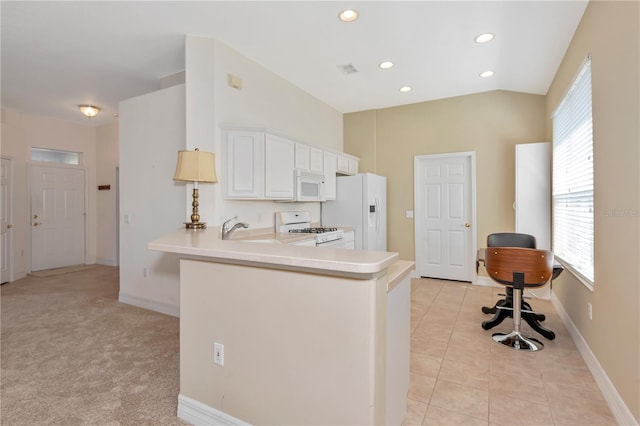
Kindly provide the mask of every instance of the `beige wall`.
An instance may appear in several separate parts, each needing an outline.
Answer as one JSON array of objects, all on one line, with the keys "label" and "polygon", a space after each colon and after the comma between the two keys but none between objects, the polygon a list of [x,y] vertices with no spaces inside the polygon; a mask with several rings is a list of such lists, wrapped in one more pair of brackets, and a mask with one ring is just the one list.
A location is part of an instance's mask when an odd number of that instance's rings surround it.
[{"label": "beige wall", "polygon": [[[17,110],[4,108],[2,112],[2,155],[12,160],[14,193],[13,202],[13,280],[23,278],[30,269],[30,232],[28,188],[28,178],[31,146],[83,152],[83,166],[86,172],[88,203],[86,249],[86,263],[97,263],[117,266],[116,234],[116,193],[115,170],[118,163],[118,129],[117,124],[99,127],[77,125],[56,119],[28,114]],[[111,184],[111,191],[97,191],[97,184]]]},{"label": "beige wall", "polygon": [[30,206],[28,180],[31,148],[34,147],[81,152],[87,188],[87,206],[85,246],[85,260],[88,265],[96,262],[96,247],[97,243],[96,224],[97,201],[96,176],[96,128],[88,125],[83,126],[44,116],[34,115],[6,108],[2,111],[2,155],[12,158],[14,192],[13,203],[13,219],[15,223],[13,243],[14,247],[13,268],[14,279],[22,278],[26,272],[30,272],[30,222],[29,212]]},{"label": "beige wall", "polygon": [[11,242],[13,247],[11,255],[10,280],[17,280],[26,276],[30,263],[30,245],[29,241],[31,224],[29,213],[29,204],[26,195],[28,190],[27,179],[28,174],[27,161],[29,149],[27,145],[25,131],[19,125],[19,113],[11,110],[2,109],[1,138],[0,152],[3,158],[10,158],[12,171],[12,192],[10,217],[13,227],[11,232],[13,233]]},{"label": "beige wall", "polygon": [[[320,221],[320,203],[294,203],[284,204],[271,201],[252,201],[224,200],[223,195],[225,173],[222,126],[229,125],[262,127],[277,131],[291,139],[335,150],[342,150],[343,136],[343,114],[315,98],[216,39],[188,35],[186,39],[186,101],[187,133],[186,148],[191,149],[198,146],[216,153],[216,168],[219,181],[217,185],[202,185],[200,189],[200,213],[210,225],[219,225],[233,215],[253,228],[274,226],[274,212],[285,210],[309,210],[314,221]],[[243,82],[242,91],[228,85],[228,74],[238,76]]]},{"label": "beige wall", "polygon": [[[554,111],[589,52],[592,58],[592,76],[595,200],[594,226],[595,230],[595,289],[591,291],[571,274],[564,272],[554,283],[554,292],[588,344],[637,421],[640,421],[640,261],[640,173],[639,90],[640,70],[639,66],[640,36],[639,31],[640,11],[639,2],[591,2],[586,11],[547,95],[547,118]],[[587,303],[593,305],[593,321],[587,318]],[[551,121],[546,125],[551,136]]]},{"label": "beige wall", "polygon": [[102,190],[97,192],[97,242],[96,253],[97,263],[113,266],[118,266],[117,237],[116,233],[117,225],[117,192],[116,169],[118,165],[119,150],[118,123],[102,126],[96,129],[97,134],[96,153],[98,160],[96,164],[96,185],[110,185],[111,190]]},{"label": "beige wall", "polygon": [[545,96],[503,91],[482,93],[372,111],[367,111],[344,115],[344,151],[361,157],[360,171],[380,174],[388,177],[388,249],[399,253],[402,259],[414,260],[414,220],[405,218],[405,211],[414,209],[413,174],[414,156],[420,155],[472,151],[476,151],[477,169],[477,221],[475,225],[479,247],[486,239],[487,233],[514,230],[514,214],[513,210],[515,171],[515,144],[545,141]]}]

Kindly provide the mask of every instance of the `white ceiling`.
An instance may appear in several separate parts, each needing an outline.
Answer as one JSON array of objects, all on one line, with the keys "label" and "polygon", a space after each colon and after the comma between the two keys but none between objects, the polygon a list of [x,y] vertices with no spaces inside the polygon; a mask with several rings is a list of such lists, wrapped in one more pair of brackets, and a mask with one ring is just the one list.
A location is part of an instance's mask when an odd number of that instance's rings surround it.
[{"label": "white ceiling", "polygon": [[[218,38],[238,51],[343,113],[394,106],[498,89],[545,95],[587,5],[586,1],[283,1],[115,2],[1,1],[1,76],[2,106],[90,125],[101,125],[113,122],[119,101],[159,89],[159,79],[184,70],[184,35],[189,34]],[[90,120],[80,115],[77,105],[83,103],[94,104],[104,108],[100,115]],[[360,11],[360,18],[351,24],[338,21],[337,14],[349,6]],[[482,32],[496,33],[493,42],[481,45],[473,41]],[[352,64],[359,73],[345,75],[338,66]],[[383,60],[394,61],[395,67],[383,71],[376,66]],[[483,79],[478,74],[486,69],[495,71],[495,77]],[[414,87],[410,93],[400,93],[398,89],[406,85]]]}]

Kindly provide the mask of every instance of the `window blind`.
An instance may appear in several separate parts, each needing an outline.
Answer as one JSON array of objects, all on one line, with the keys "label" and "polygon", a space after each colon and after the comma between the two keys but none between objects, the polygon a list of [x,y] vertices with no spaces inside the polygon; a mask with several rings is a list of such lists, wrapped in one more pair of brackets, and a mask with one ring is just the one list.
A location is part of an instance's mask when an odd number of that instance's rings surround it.
[{"label": "window blind", "polygon": [[591,75],[591,61],[588,57],[553,116],[553,187],[552,191],[553,213],[553,252],[568,266],[593,285],[594,279],[594,205],[592,106]]}]

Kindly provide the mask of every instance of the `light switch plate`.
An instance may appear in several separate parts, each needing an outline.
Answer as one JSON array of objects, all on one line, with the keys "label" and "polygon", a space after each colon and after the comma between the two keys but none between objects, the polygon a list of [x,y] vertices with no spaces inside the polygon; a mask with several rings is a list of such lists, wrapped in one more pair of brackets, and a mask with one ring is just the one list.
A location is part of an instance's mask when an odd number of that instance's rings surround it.
[{"label": "light switch plate", "polygon": [[220,343],[215,342],[214,345],[214,363],[223,366],[224,364],[224,345]]}]

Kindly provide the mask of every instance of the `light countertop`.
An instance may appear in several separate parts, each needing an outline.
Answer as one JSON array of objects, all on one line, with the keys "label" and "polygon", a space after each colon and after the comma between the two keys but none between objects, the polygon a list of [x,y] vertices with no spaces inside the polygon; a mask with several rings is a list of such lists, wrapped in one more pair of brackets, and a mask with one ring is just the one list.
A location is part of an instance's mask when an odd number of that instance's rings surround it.
[{"label": "light countertop", "polygon": [[309,235],[284,234],[269,232],[236,232],[230,240],[221,240],[218,229],[211,228],[202,230],[179,229],[147,244],[150,250],[172,253],[224,263],[244,264],[250,266],[300,271],[321,274],[341,276],[363,279],[369,279],[383,273],[398,260],[398,253],[332,248],[322,248],[288,245],[293,242],[309,239]]}]

